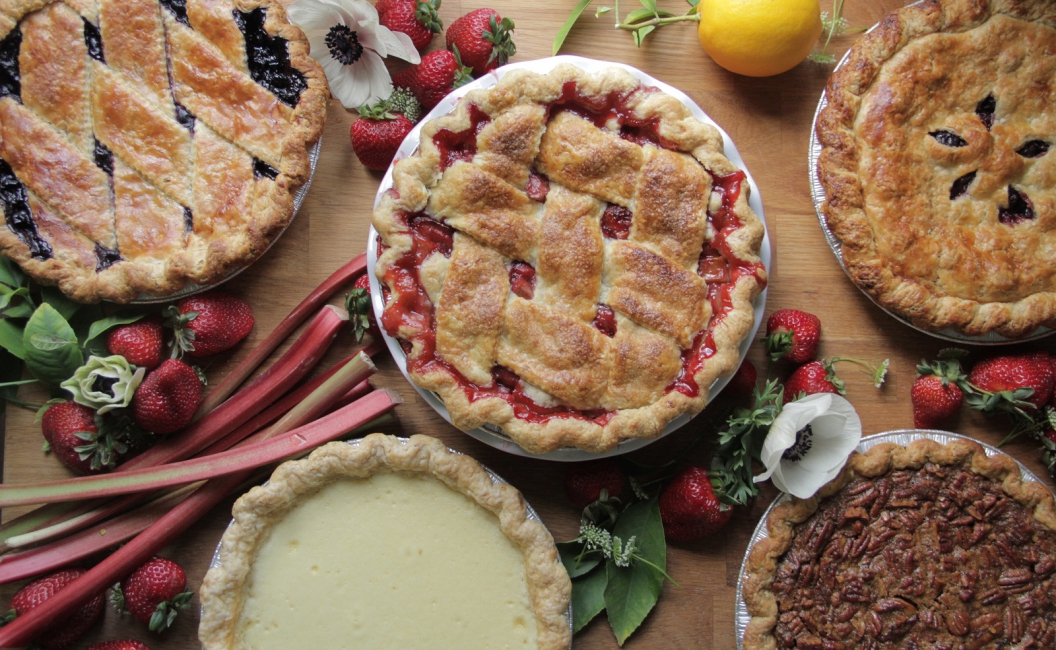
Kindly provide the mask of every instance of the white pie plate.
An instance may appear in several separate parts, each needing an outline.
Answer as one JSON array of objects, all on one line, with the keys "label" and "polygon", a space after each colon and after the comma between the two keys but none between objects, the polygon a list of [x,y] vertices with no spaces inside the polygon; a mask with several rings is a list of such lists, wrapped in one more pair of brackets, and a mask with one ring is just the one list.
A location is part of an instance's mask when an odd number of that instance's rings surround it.
[{"label": "white pie plate", "polygon": [[[536,522],[545,527],[545,524],[529,503],[525,499],[525,505],[527,512],[528,519]],[[217,545],[209,565],[210,569],[221,565],[220,556],[222,548],[222,540]],[[489,468],[485,466],[481,465],[491,478],[494,484],[505,484],[510,484]],[[567,618],[569,623],[570,633],[570,639],[569,648],[572,648],[571,633],[573,626],[573,614],[571,601],[567,611]],[[353,439],[346,442],[351,445],[357,446],[361,443],[361,439]],[[409,442],[409,438],[397,437],[397,440],[404,444]],[[459,455],[463,455],[461,452],[448,448],[449,452]],[[232,518],[229,526],[235,522]],[[202,612],[200,608],[199,613],[201,619]]]},{"label": "white pie plate", "polygon": [[[820,113],[828,104],[826,93],[823,91],[813,118],[808,155],[811,194],[817,217],[826,240],[844,272],[850,277],[843,259],[841,243],[829,227],[821,207],[826,199],[826,192],[819,179],[817,166],[822,147],[817,135],[817,123]],[[916,326],[908,319],[882,306],[870,293],[858,287],[868,298],[885,312],[900,322],[918,331],[940,339],[956,343],[986,346],[1005,345],[1033,341],[1050,336],[1055,330],[1043,327],[1039,328],[1028,336],[1018,339],[1012,339],[993,333],[982,336],[969,336],[950,328],[939,331],[932,331]],[[835,67],[834,72],[843,66],[851,52],[847,51]],[[865,32],[872,32],[879,24],[878,23]]]},{"label": "white pie plate", "polygon": [[[967,436],[950,432],[935,430],[904,429],[886,432],[862,438],[856,450],[863,453],[879,443],[889,442],[904,446],[921,439],[929,439],[945,444],[957,439],[971,440],[981,445],[988,456],[1007,455],[996,447]],[[747,605],[743,597],[743,589],[749,555],[756,543],[768,537],[767,519],[776,506],[792,499],[788,494],[781,494],[771,504],[763,514],[754,531],[744,555],[738,579],[736,594],[735,629],[738,650],[742,649],[744,635],[751,617],[748,613]],[[1035,474],[1016,459],[1024,481],[1041,482]]]},{"label": "white pie plate", "polygon": [[[561,63],[571,64],[589,72],[615,66],[627,71],[647,86],[655,87],[681,101],[695,117],[717,128],[723,138],[725,156],[746,174],[750,189],[749,205],[765,225],[762,201],[758,187],[728,134],[685,93],[629,65],[574,56],[563,55],[506,65],[454,91],[442,100],[408,135],[396,153],[395,159],[400,160],[412,154],[418,147],[422,125],[429,120],[450,113],[461,98],[471,90],[494,86],[501,77],[511,70],[527,70],[545,74]],[[576,461],[622,454],[641,448],[683,426],[693,417],[685,413],[669,423],[660,436],[650,439],[627,439],[608,452],[595,453],[573,448],[565,448],[539,455],[529,453],[492,425],[464,432],[491,446],[513,454],[562,461]],[[447,421],[451,421],[449,412],[437,395],[414,384],[407,371],[405,354],[398,341],[382,331],[383,337],[400,370],[425,401]],[[377,256],[378,233],[371,226],[367,245],[368,267],[373,309],[379,321],[385,307],[380,284],[374,273]],[[763,319],[767,292],[765,288],[754,301],[755,315],[753,329],[740,345],[740,359],[743,360]],[[383,195],[392,186],[392,166],[390,166],[380,184],[375,201],[375,208]],[[768,234],[764,234],[760,256],[768,271],[771,263],[771,248]],[[708,400],[710,404],[728,382],[731,377],[720,377],[710,387]]]},{"label": "white pie plate", "polygon": [[[136,305],[144,305],[165,303],[207,291],[220,285],[235,277],[250,266],[252,263],[236,268],[220,279],[213,283],[206,285],[201,285],[188,281],[182,290],[166,296],[152,296],[148,294],[142,294],[129,304]],[[258,256],[257,261],[265,254],[286,231],[302,205],[313,179],[321,148],[321,137],[308,150],[310,166],[310,174],[305,183],[293,193],[293,212],[287,225],[272,238],[263,252]]]}]

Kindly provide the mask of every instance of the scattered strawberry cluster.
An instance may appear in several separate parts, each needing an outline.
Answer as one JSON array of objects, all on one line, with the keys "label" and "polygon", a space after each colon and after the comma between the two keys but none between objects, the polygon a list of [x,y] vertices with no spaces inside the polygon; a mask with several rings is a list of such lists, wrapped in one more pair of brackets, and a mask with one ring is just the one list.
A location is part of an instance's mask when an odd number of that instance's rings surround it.
[{"label": "scattered strawberry cluster", "polygon": [[[460,17],[451,24],[446,33],[446,49],[426,53],[419,64],[408,67],[393,77],[394,92],[388,99],[360,108],[360,118],[352,124],[350,135],[354,151],[363,165],[372,170],[384,171],[391,163],[399,146],[421,116],[431,110],[451,91],[506,63],[517,50],[511,34],[515,24],[491,9],[481,8]],[[444,26],[437,13],[440,6],[440,0],[379,0],[376,6],[381,24],[392,30],[406,33],[419,51],[424,50]]]},{"label": "scattered strawberry cluster", "polygon": [[[176,618],[179,611],[188,607],[192,594],[188,587],[185,573],[179,565],[165,558],[153,557],[112,588],[110,600],[117,611],[123,614],[129,613],[137,620],[147,623],[150,631],[159,633],[169,628]],[[61,650],[71,647],[101,619],[105,608],[104,593],[98,593],[66,618],[52,623],[48,631],[36,639],[36,645],[46,650]],[[67,568],[55,572],[31,582],[19,589],[12,598],[8,614],[0,624],[6,624],[35,609],[87,572],[82,568]],[[125,639],[107,641],[90,646],[87,650],[150,650],[140,641]]]},{"label": "scattered strawberry cluster", "polygon": [[[165,436],[181,430],[191,422],[201,403],[203,380],[201,371],[180,359],[184,356],[203,358],[230,349],[248,335],[254,324],[252,311],[246,302],[231,295],[215,291],[186,298],[167,308],[161,315],[154,314],[132,323],[115,327],[107,335],[105,345],[107,354],[121,356],[134,368],[143,368],[148,372],[135,390],[129,405],[103,414],[76,401],[56,400],[49,404],[41,419],[46,446],[64,465],[79,474],[93,474],[107,471],[149,445],[153,436]],[[105,380],[97,380],[95,390],[112,391]]]}]

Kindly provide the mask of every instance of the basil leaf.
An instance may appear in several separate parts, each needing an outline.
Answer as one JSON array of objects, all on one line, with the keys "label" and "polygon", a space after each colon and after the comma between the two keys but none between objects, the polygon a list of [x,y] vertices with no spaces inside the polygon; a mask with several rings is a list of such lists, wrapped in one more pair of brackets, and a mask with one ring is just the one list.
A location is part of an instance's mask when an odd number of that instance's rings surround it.
[{"label": "basil leaf", "polygon": [[23,342],[23,330],[6,319],[0,319],[0,346],[12,355],[20,359],[24,359],[25,353]]},{"label": "basil leaf", "polygon": [[557,55],[571,29],[586,8],[591,4],[592,0],[580,0],[568,18],[555,35],[552,51],[552,55]]},{"label": "basil leaf", "polygon": [[636,630],[655,605],[659,597],[664,579],[662,571],[666,571],[666,545],[657,497],[648,501],[632,503],[621,516],[612,533],[626,543],[633,535],[637,551],[630,567],[622,568],[609,561],[606,566],[608,581],[605,591],[605,605],[609,622],[620,646]]},{"label": "basil leaf", "polygon": [[23,335],[24,359],[29,370],[37,378],[46,383],[56,386],[69,377],[83,364],[84,360],[73,329],[62,315],[50,303],[44,303],[38,307],[26,324]]},{"label": "basil leaf", "polygon": [[73,316],[83,305],[65,296],[57,287],[51,286],[47,286],[42,289],[41,294],[43,302],[53,306],[65,320],[69,321]]},{"label": "basil leaf", "polygon": [[4,256],[0,255],[0,282],[13,288],[22,286],[23,281],[23,275],[18,265]]},{"label": "basil leaf", "polygon": [[605,600],[604,596],[607,583],[607,574],[603,567],[602,569],[591,572],[580,578],[572,581],[572,593],[571,597],[573,614],[573,632],[577,633],[599,614],[605,607]]},{"label": "basil leaf", "polygon": [[27,318],[32,315],[33,309],[28,302],[23,302],[17,305],[6,309],[0,314],[0,318],[7,319],[16,319]]},{"label": "basil leaf", "polygon": [[144,317],[144,314],[127,314],[125,315],[117,315],[98,320],[92,323],[85,341],[86,343],[93,340],[111,328],[120,325],[130,324],[138,321]]},{"label": "basil leaf", "polygon": [[560,558],[568,573],[570,578],[576,578],[589,572],[600,563],[603,555],[599,552],[591,552],[583,553],[584,546],[581,542],[570,541],[556,544],[559,552]]}]

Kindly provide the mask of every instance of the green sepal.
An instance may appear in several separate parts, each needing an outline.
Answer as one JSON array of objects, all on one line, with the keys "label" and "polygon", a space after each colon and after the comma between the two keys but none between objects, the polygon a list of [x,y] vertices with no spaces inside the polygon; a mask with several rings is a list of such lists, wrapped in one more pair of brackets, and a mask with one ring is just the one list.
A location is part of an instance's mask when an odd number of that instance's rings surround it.
[{"label": "green sepal", "polygon": [[350,294],[346,295],[345,304],[357,343],[362,341],[363,337],[369,330],[371,325],[370,320],[371,308],[369,291],[361,288],[351,289]]},{"label": "green sepal", "polygon": [[440,33],[443,29],[443,22],[438,13],[441,5],[441,0],[420,0],[417,4],[415,16],[420,23],[434,33]]},{"label": "green sepal", "polygon": [[129,613],[126,607],[123,591],[119,583],[115,583],[112,587],[109,599],[111,604],[119,614],[124,615]]},{"label": "green sepal", "polygon": [[158,633],[162,632],[170,627],[176,618],[179,611],[188,607],[193,593],[189,590],[185,590],[168,601],[163,601],[159,603],[154,611],[148,624],[148,629],[153,632]]},{"label": "green sepal", "polygon": [[13,621],[17,618],[17,612],[13,609],[9,609],[0,619],[0,627],[1,627]]},{"label": "green sepal", "polygon": [[452,86],[452,90],[456,89],[473,81],[472,69],[464,65],[461,59],[460,52],[456,44],[452,43],[451,50],[456,60],[457,67],[455,72],[454,79]]},{"label": "green sepal", "polygon": [[364,119],[383,120],[395,120],[397,116],[390,112],[391,106],[387,100],[380,100],[372,104],[366,104],[358,108],[360,117]]},{"label": "green sepal", "polygon": [[489,20],[489,28],[482,31],[481,36],[484,40],[492,44],[492,51],[488,60],[488,65],[496,61],[498,66],[505,65],[512,56],[516,54],[516,46],[510,33],[515,27],[513,21],[508,18],[503,18],[501,22],[496,20],[494,13]]},{"label": "green sepal", "polygon": [[180,359],[184,353],[194,351],[195,332],[187,326],[198,316],[198,312],[192,311],[182,314],[175,305],[170,305],[162,314],[165,318],[165,326],[173,329],[173,347],[171,355],[171,359]]},{"label": "green sepal", "polygon": [[793,345],[793,332],[790,330],[781,330],[773,333],[767,336],[763,339],[764,346],[771,360],[776,361],[780,359],[792,349]]}]

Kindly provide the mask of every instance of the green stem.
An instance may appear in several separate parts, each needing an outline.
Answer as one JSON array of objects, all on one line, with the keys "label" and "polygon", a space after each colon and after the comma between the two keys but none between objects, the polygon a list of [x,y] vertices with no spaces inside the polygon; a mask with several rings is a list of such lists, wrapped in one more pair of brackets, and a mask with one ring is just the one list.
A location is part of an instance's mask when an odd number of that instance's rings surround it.
[{"label": "green stem", "polygon": [[637,31],[652,26],[656,27],[682,21],[700,22],[700,16],[696,13],[683,15],[659,18],[655,17],[645,22],[633,23],[627,23],[617,22],[615,26],[619,29],[623,29],[629,31]]},{"label": "green stem", "polygon": [[5,400],[16,405],[35,411],[38,410],[44,406],[43,404],[28,402],[16,399],[17,398],[4,397]]},{"label": "green stem", "polygon": [[676,586],[680,588],[680,584],[675,581],[666,571],[655,564],[636,554],[632,553],[632,557],[637,561],[640,561],[662,574],[665,578]]}]

